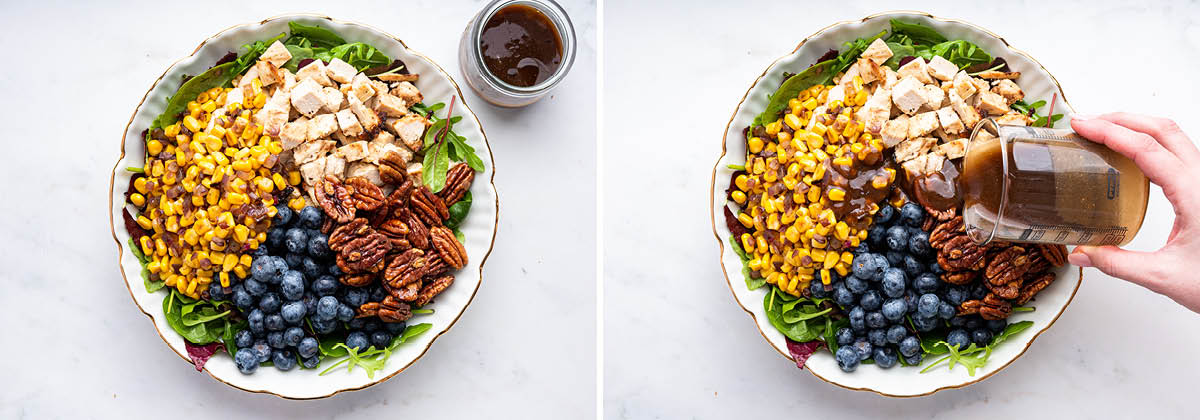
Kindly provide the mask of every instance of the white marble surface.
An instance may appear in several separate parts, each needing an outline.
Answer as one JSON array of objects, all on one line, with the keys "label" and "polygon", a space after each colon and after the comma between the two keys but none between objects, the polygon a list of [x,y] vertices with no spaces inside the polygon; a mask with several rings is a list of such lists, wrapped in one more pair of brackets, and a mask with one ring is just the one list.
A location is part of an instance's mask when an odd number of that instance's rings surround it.
[{"label": "white marble surface", "polygon": [[392,33],[435,60],[458,79],[457,45],[464,26],[483,1],[423,1],[403,2],[374,1],[352,4],[306,1],[271,4],[225,1],[203,3],[61,4],[54,2],[0,2],[0,48],[16,53],[0,73],[0,91],[10,98],[0,106],[4,149],[0,187],[0,227],[8,241],[0,250],[1,306],[7,318],[0,354],[0,418],[130,417],[135,418],[468,418],[508,412],[526,418],[580,418],[593,416],[595,405],[595,186],[596,7],[591,1],[566,1],[581,44],[572,74],[546,99],[524,110],[493,108],[469,91],[467,100],[482,122],[495,156],[501,215],[499,231],[478,295],[454,328],[436,342],[428,354],[404,373],[378,386],[317,401],[292,401],[235,390],[191,369],[158,338],[147,318],[133,304],[117,270],[116,251],[107,220],[109,176],[126,122],[147,88],[174,61],[190,53],[200,41],[229,26],[289,12],[313,12],[366,23]]},{"label": "white marble surface", "polygon": [[[733,298],[721,274],[708,206],[710,175],[727,121],[750,83],[775,59],[792,51],[798,42],[826,25],[900,7],[893,2],[806,3],[770,1],[718,2],[645,2],[610,0],[604,4],[604,203],[605,334],[604,401],[606,418],[1047,418],[1195,418],[1195,379],[1200,375],[1194,349],[1200,346],[1200,317],[1165,298],[1089,269],[1071,308],[1018,362],[982,383],[917,399],[899,400],[837,388],[799,370],[766,343]],[[1200,120],[1196,120],[1194,100],[1200,89],[1193,72],[1200,64],[1200,8],[1193,2],[1032,2],[948,2],[904,6],[970,21],[992,30],[1042,62],[1061,82],[1072,105],[1081,112],[1131,111],[1172,117],[1200,140]],[[1169,233],[1173,212],[1156,188],[1145,227],[1130,247],[1141,250],[1157,249]]]}]

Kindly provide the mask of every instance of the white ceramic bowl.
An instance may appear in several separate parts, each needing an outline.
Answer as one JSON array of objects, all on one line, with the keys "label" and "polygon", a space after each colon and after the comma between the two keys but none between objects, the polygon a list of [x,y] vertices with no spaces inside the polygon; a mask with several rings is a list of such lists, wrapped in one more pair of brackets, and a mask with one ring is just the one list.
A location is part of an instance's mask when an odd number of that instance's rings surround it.
[{"label": "white ceramic bowl", "polygon": [[[1050,100],[1053,93],[1059,93],[1055,113],[1065,113],[1064,123],[1072,112],[1056,80],[1037,62],[1026,54],[1011,47],[1000,37],[980,27],[961,21],[938,18],[922,12],[890,12],[870,16],[858,21],[839,22],[822,30],[802,41],[792,53],[773,62],[753,84],[738,106],[724,133],[721,156],[714,168],[710,200],[714,233],[721,250],[721,263],[727,282],[740,306],[750,314],[764,338],[784,356],[790,358],[785,339],[767,320],[763,307],[763,298],[767,289],[748,290],[741,273],[742,265],[737,255],[727,250],[730,232],[725,224],[723,209],[727,204],[725,193],[732,173],[727,164],[744,164],[746,151],[742,130],[767,106],[768,98],[782,82],[784,72],[798,72],[815,63],[818,58],[830,49],[841,50],[844,42],[872,35],[889,28],[889,18],[929,25],[950,39],[963,39],[975,43],[994,56],[1004,57],[1012,69],[1023,73],[1018,81],[1031,102],[1040,99]],[[997,347],[986,365],[970,376],[962,365],[950,370],[942,366],[922,375],[921,368],[897,367],[886,370],[869,365],[862,366],[853,373],[843,372],[827,349],[819,351],[806,362],[806,370],[824,381],[849,389],[873,391],[886,396],[905,397],[928,395],[943,389],[963,387],[983,380],[1008,366],[1025,352],[1037,336],[1049,328],[1070,303],[1081,281],[1081,269],[1067,266],[1057,269],[1058,280],[1042,291],[1031,304],[1036,311],[1013,314],[1009,321],[1034,321],[1033,326]],[[938,358],[926,358],[924,366]]]},{"label": "white ceramic bowl", "polygon": [[147,293],[140,276],[141,267],[135,257],[125,249],[129,236],[124,227],[121,212],[124,205],[123,193],[131,177],[124,167],[142,167],[145,150],[140,134],[164,109],[168,97],[176,92],[183,74],[196,75],[206,69],[229,51],[241,53],[241,45],[288,31],[287,22],[292,21],[326,27],[351,42],[360,41],[374,46],[393,58],[402,60],[410,72],[420,74],[419,86],[427,104],[450,101],[452,96],[458,96],[453,113],[465,117],[453,127],[476,150],[486,167],[485,171],[477,174],[472,188],[473,204],[468,216],[460,228],[466,239],[465,246],[469,259],[467,266],[457,271],[454,284],[437,297],[431,306],[436,313],[415,317],[412,323],[432,323],[432,329],[399,347],[372,380],[361,368],[350,372],[340,368],[324,376],[318,375],[331,361],[322,361],[322,368],[314,370],[294,369],[286,373],[269,367],[260,369],[252,375],[241,374],[230,357],[223,352],[210,360],[204,368],[214,379],[245,391],[267,393],[290,399],[307,399],[327,397],[342,391],[361,389],[389,379],[411,365],[427,351],[437,337],[449,330],[471,301],[481,282],[483,264],[491,251],[498,222],[498,198],[493,181],[494,169],[493,158],[480,123],[465,102],[461,91],[450,75],[430,59],[408,48],[401,40],[373,27],[315,15],[285,15],[227,29],[201,43],[191,55],[175,63],[154,83],[134,112],[121,140],[120,156],[113,171],[110,201],[110,219],[119,254],[121,273],[134,301],[151,320],[158,335],[187,363],[171,367],[177,369],[192,369],[181,337],[165,321],[161,303],[165,292]]}]

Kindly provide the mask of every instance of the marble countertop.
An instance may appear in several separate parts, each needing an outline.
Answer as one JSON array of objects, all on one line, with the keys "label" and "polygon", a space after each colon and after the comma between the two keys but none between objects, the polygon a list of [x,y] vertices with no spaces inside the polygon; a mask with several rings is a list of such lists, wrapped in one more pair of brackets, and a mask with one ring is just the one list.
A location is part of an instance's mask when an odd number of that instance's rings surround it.
[{"label": "marble countertop", "polygon": [[[1167,299],[1089,268],[1072,306],[1016,363],[987,380],[964,389],[943,391],[929,397],[901,400],[837,388],[799,370],[761,338],[752,321],[735,302],[721,274],[709,210],[710,175],[727,121],[748,86],[773,60],[792,51],[800,40],[828,25],[900,7],[892,1],[842,2],[837,6],[775,1],[713,2],[643,2],[611,0],[604,4],[603,134],[605,327],[604,336],[605,417],[614,419],[685,418],[1182,418],[1195,417],[1196,348],[1200,345],[1200,317]],[[1194,74],[1200,63],[1200,9],[1195,2],[1015,2],[1000,3],[946,2],[903,6],[973,22],[1005,37],[1012,45],[1033,55],[1058,78],[1077,111],[1090,114],[1122,110],[1170,117],[1200,141],[1194,101],[1200,89]],[[1156,187],[1144,228],[1129,247],[1140,250],[1158,249],[1170,231],[1173,210]],[[1151,74],[1147,81],[1128,75]]]},{"label": "marble countertop", "polygon": [[[18,2],[0,3],[0,48],[19,54],[0,73],[0,91],[10,98],[0,108],[5,127],[0,209],[7,244],[2,249],[0,306],[7,319],[0,361],[0,418],[341,418],[469,418],[492,413],[521,413],[524,418],[585,418],[595,413],[595,202],[596,5],[591,1],[565,1],[581,45],[572,72],[550,96],[523,110],[493,108],[468,90],[466,99],[483,124],[495,156],[501,215],[495,247],[485,267],[483,283],[472,304],[452,330],[439,339],[428,354],[401,375],[374,387],[317,401],[294,401],[238,391],[190,368],[162,342],[123,286],[107,216],[109,177],[125,125],[151,82],[176,60],[190,54],[198,43],[228,26],[292,12],[313,12],[372,25],[391,33],[439,63],[461,83],[456,49],[465,24],[486,1],[418,1],[405,2],[369,1],[347,6],[337,2],[297,1],[274,5],[257,2],[217,1],[202,4],[151,2],[129,4]],[[553,226],[553,241],[541,234]]]}]

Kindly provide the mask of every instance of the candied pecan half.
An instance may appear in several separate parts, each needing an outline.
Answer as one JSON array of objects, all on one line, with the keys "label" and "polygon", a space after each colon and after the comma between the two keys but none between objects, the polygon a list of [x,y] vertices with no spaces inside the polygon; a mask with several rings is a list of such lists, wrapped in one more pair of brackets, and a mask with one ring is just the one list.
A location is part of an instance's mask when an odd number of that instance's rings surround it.
[{"label": "candied pecan half", "polygon": [[988,294],[982,301],[979,310],[979,315],[986,320],[994,320],[1005,319],[1011,314],[1012,308],[1010,303],[993,294]]},{"label": "candied pecan half", "polygon": [[392,323],[405,321],[411,318],[412,314],[410,305],[397,299],[389,294],[380,304],[378,315],[382,321]]},{"label": "candied pecan half", "polygon": [[984,267],[987,263],[985,250],[976,245],[969,237],[960,234],[940,243],[942,245],[937,254],[937,260],[942,267],[950,271],[978,270]]},{"label": "candied pecan half", "polygon": [[409,284],[419,282],[425,275],[424,269],[427,262],[424,258],[424,252],[419,249],[410,249],[399,254],[392,256],[389,260],[383,274],[383,282],[390,287],[395,288],[399,288]]},{"label": "candied pecan half", "polygon": [[397,219],[390,219],[378,226],[378,231],[389,238],[392,244],[392,251],[404,251],[412,247],[406,236],[411,232],[406,223]]},{"label": "candied pecan half", "polygon": [[965,233],[962,217],[956,217],[936,226],[930,234],[930,243],[931,247],[938,249],[942,248],[946,241]]},{"label": "candied pecan half", "polygon": [[430,229],[430,234],[432,245],[442,260],[448,265],[456,269],[462,268],[467,262],[467,255],[464,246],[457,239],[451,230],[442,226],[437,226]]},{"label": "candied pecan half", "polygon": [[1019,280],[1000,285],[995,285],[988,282],[983,282],[984,285],[995,295],[1005,299],[1014,299],[1019,295],[1022,284],[1022,280]]},{"label": "candied pecan half", "polygon": [[364,273],[362,274],[347,274],[343,275],[339,278],[339,282],[348,286],[359,287],[366,286],[373,282],[376,276],[376,273]]},{"label": "candied pecan half", "polygon": [[465,194],[469,190],[474,179],[474,170],[465,163],[460,163],[449,169],[447,176],[446,186],[438,194],[444,201],[446,206],[450,206],[459,201]]},{"label": "candied pecan half", "polygon": [[446,275],[434,279],[424,286],[421,289],[416,300],[412,301],[414,305],[420,307],[428,303],[436,296],[441,293],[451,285],[454,279],[454,275]]},{"label": "candied pecan half", "polygon": [[385,285],[385,288],[391,296],[398,300],[406,302],[411,302],[417,299],[422,285],[422,282],[414,282],[398,288],[395,288]]},{"label": "candied pecan half", "polygon": [[995,254],[987,264],[984,276],[988,283],[995,285],[1002,285],[1020,281],[1025,274],[1030,268],[1032,254],[1025,248],[1021,246],[1012,246]]},{"label": "candied pecan half", "polygon": [[1043,258],[1055,267],[1060,267],[1066,263],[1067,252],[1065,246],[1056,244],[1042,244],[1037,246],[1037,247]]},{"label": "candied pecan half", "polygon": [[420,218],[410,212],[406,212],[407,219],[406,223],[410,231],[407,237],[408,240],[413,247],[421,249],[429,249],[430,245],[430,234],[429,229]]},{"label": "candied pecan half", "polygon": [[394,151],[390,151],[380,158],[378,167],[380,174],[382,180],[388,184],[397,185],[402,184],[409,176],[407,172],[407,163],[401,155]]},{"label": "candied pecan half", "polygon": [[355,200],[351,197],[352,191],[332,177],[330,176],[321,181],[318,181],[314,187],[314,191],[315,199],[328,216],[340,223],[346,223],[354,219],[356,210]]},{"label": "candied pecan half", "polygon": [[384,266],[384,258],[390,250],[391,244],[389,238],[372,230],[370,234],[352,240],[344,246],[337,256],[337,265],[344,273],[351,274],[368,272],[372,273],[381,271]]},{"label": "candied pecan half", "polygon": [[373,229],[367,225],[366,219],[362,218],[357,218],[347,223],[339,226],[329,234],[328,242],[328,246],[332,251],[339,252],[348,243],[354,239],[366,236],[373,232]]},{"label": "candied pecan half", "polygon": [[351,197],[354,199],[355,205],[358,210],[371,211],[377,209],[384,204],[385,197],[381,189],[363,177],[351,177],[346,179],[345,183],[352,191]]},{"label": "candied pecan half", "polygon": [[963,285],[968,284],[976,278],[978,273],[977,271],[968,270],[966,271],[949,272],[941,274],[940,279],[944,282],[956,285]]},{"label": "candied pecan half", "polygon": [[449,215],[448,209],[444,201],[430,190],[427,186],[422,186],[413,190],[410,195],[410,207],[412,211],[430,226],[437,226],[441,225],[448,219]]},{"label": "candied pecan half", "polygon": [[1021,289],[1019,295],[1015,298],[1014,303],[1019,306],[1026,304],[1030,300],[1038,293],[1056,280],[1056,274],[1052,272],[1047,272],[1027,279],[1024,283],[1024,285]]},{"label": "candied pecan half", "polygon": [[982,300],[967,300],[962,303],[959,308],[958,315],[969,315],[978,314],[980,309],[983,305]]}]

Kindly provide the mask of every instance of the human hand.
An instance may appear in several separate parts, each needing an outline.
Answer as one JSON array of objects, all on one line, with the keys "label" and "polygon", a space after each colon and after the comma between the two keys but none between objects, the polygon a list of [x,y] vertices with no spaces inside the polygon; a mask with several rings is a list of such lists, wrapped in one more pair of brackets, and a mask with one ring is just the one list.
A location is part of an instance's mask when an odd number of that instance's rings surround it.
[{"label": "human hand", "polygon": [[1165,245],[1155,252],[1142,252],[1125,250],[1112,246],[1079,246],[1067,257],[1071,263],[1083,267],[1094,267],[1107,274],[1132,282],[1169,297],[1193,311],[1200,313],[1200,203],[1200,187],[1193,183],[1200,179],[1200,151],[1172,120],[1125,113],[1112,113],[1096,117],[1074,116],[1070,125],[1079,135],[1106,146],[1133,160],[1151,181],[1160,186],[1175,211],[1174,225]]}]

